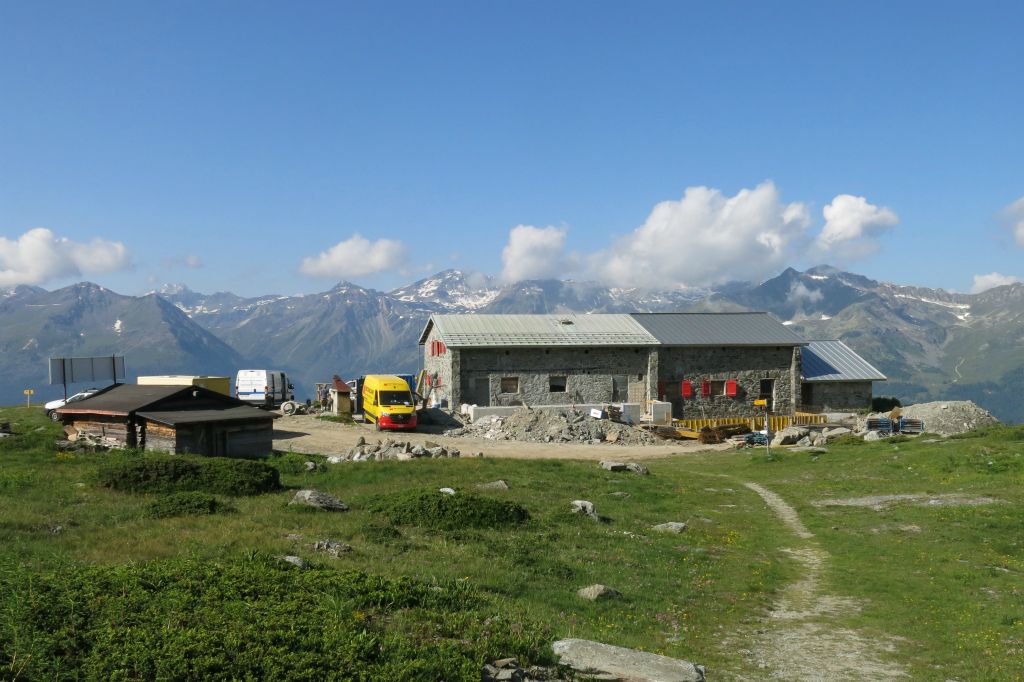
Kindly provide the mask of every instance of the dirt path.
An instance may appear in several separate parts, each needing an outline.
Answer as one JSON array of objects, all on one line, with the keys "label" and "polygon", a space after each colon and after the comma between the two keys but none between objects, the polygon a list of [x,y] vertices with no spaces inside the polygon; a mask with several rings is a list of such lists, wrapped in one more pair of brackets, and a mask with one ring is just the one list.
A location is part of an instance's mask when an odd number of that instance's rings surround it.
[{"label": "dirt path", "polygon": [[775,493],[755,483],[744,483],[746,487],[757,493],[785,525],[802,541],[797,547],[782,550],[800,564],[802,578],[785,588],[772,610],[758,625],[745,651],[771,679],[810,681],[854,680],[863,681],[886,681],[908,676],[897,664],[882,660],[884,655],[895,651],[895,640],[836,625],[845,617],[856,613],[860,607],[855,599],[826,593],[821,582],[831,557],[816,542],[793,508]]},{"label": "dirt path", "polygon": [[274,450],[329,455],[348,453],[360,437],[371,443],[389,437],[418,444],[430,441],[448,447],[458,448],[465,457],[482,451],[486,457],[587,460],[623,459],[627,461],[647,460],[704,450],[729,449],[729,445],[703,445],[696,441],[674,441],[656,445],[629,446],[606,443],[599,444],[579,443],[533,443],[513,441],[498,441],[481,438],[449,437],[439,434],[416,432],[378,433],[371,426],[362,424],[348,425],[325,421],[306,415],[293,415],[274,420]]}]

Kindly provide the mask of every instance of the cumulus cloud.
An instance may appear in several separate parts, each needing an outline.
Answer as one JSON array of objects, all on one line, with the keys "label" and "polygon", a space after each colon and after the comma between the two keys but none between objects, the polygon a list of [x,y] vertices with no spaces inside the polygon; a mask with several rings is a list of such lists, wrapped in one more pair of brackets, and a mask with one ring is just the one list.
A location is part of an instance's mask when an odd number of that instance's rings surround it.
[{"label": "cumulus cloud", "polygon": [[503,266],[501,278],[504,282],[511,282],[532,279],[556,278],[564,274],[568,266],[564,250],[567,229],[550,226],[543,228],[527,225],[518,225],[510,230],[508,242],[501,253]]},{"label": "cumulus cloud", "polygon": [[345,279],[360,277],[402,267],[407,259],[407,248],[401,241],[389,239],[368,240],[357,233],[348,239],[340,242],[317,256],[303,259],[299,269],[304,274],[314,277]]},{"label": "cumulus cloud", "polygon": [[971,293],[980,293],[986,291],[995,287],[1017,283],[1023,281],[1019,278],[1011,275],[1004,275],[998,272],[993,272],[988,274],[975,275],[973,279],[973,284],[971,288]]},{"label": "cumulus cloud", "polygon": [[820,290],[807,287],[803,282],[793,282],[788,293],[787,300],[793,304],[804,302],[814,303],[822,300],[824,296]]},{"label": "cumulus cloud", "polygon": [[1013,234],[1016,242],[1019,246],[1024,247],[1024,197],[1021,197],[1002,210],[1002,217],[1007,226]]},{"label": "cumulus cloud", "polygon": [[891,209],[870,204],[865,197],[842,194],[835,197],[832,202],[822,210],[826,222],[814,245],[823,254],[834,254],[842,260],[851,260],[864,257],[878,250],[878,238],[898,223],[898,216]]},{"label": "cumulus cloud", "polygon": [[0,286],[14,286],[24,284],[41,284],[54,279],[123,270],[129,266],[129,255],[124,243],[95,238],[84,244],[57,236],[48,228],[33,228],[16,239],[10,239],[0,236]]},{"label": "cumulus cloud", "polygon": [[612,248],[593,255],[590,260],[590,269],[593,276],[615,286],[663,287],[668,286],[703,286],[735,279],[751,279],[775,273],[799,248],[811,220],[803,203],[783,203],[774,184],[769,181],[730,197],[715,189],[704,187],[688,187],[680,200],[666,201],[657,205],[641,226],[615,243]]}]

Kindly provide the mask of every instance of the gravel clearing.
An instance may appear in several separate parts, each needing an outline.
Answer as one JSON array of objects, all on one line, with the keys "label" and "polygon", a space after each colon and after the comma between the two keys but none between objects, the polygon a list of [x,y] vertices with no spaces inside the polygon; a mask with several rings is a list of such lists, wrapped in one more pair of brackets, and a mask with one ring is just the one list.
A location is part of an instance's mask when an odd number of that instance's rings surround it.
[{"label": "gravel clearing", "polygon": [[522,408],[507,416],[488,416],[480,418],[462,428],[449,431],[445,434],[454,437],[466,436],[498,441],[512,440],[521,442],[566,443],[574,442],[585,443],[614,443],[618,445],[652,445],[659,441],[657,437],[640,428],[604,419],[596,419],[587,414],[574,409],[568,409],[563,412],[547,410],[534,410]]}]

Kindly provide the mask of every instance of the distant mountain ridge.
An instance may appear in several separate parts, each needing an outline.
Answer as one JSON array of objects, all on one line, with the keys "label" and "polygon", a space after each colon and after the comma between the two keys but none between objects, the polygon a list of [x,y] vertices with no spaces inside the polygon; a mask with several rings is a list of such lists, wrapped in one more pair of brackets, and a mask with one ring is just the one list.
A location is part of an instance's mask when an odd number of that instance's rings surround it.
[{"label": "distant mountain ridge", "polygon": [[1005,285],[980,294],[960,294],[942,290],[881,282],[828,266],[816,266],[803,272],[790,268],[761,283],[734,282],[712,289],[649,290],[612,288],[589,282],[540,280],[503,284],[484,276],[450,269],[386,293],[343,281],[327,291],[299,296],[270,295],[247,298],[228,292],[201,294],[181,285],[168,285],[143,297],[122,296],[87,282],[51,292],[31,286],[0,291],[0,369],[6,378],[0,384],[0,402],[20,401],[22,387],[39,387],[44,381],[47,355],[126,353],[129,373],[215,373],[231,375],[241,367],[273,367],[290,372],[301,395],[310,395],[314,382],[372,372],[414,372],[419,364],[418,336],[431,313],[561,313],[765,310],[807,338],[840,338],[890,377],[876,391],[910,400],[971,398],[1005,420],[1024,421],[1024,400],[1016,396],[1016,382],[1024,376],[1024,284]]}]

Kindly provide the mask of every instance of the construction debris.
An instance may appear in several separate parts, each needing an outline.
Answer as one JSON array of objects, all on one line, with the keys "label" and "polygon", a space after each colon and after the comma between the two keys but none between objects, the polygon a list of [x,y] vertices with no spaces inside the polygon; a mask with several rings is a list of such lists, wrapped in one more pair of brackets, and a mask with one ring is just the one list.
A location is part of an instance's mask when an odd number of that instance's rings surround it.
[{"label": "construction debris", "polygon": [[589,414],[570,408],[564,411],[538,410],[522,408],[507,416],[484,416],[461,428],[449,431],[444,435],[484,438],[501,441],[508,440],[529,442],[565,443],[570,442],[593,443],[612,443],[631,446],[652,444],[657,441],[656,437],[644,429],[608,419],[593,418]]},{"label": "construction debris", "polygon": [[[906,420],[923,421],[923,429],[928,432],[943,435],[951,435],[965,432],[980,426],[999,424],[998,420],[988,412],[971,401],[942,401],[916,404],[902,407],[899,416]],[[867,420],[879,420],[889,418],[891,413],[879,413],[868,415],[858,423],[860,432],[866,430]]]}]

